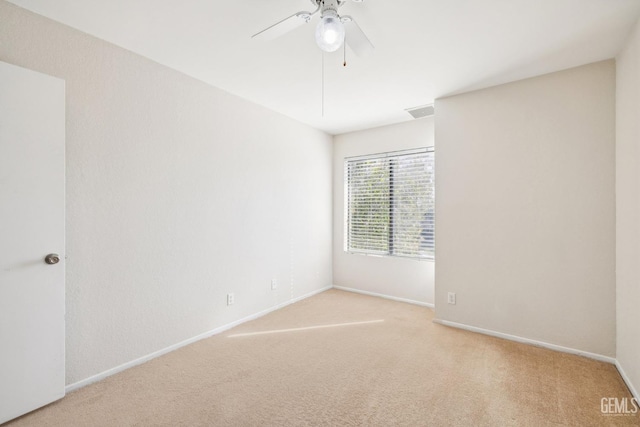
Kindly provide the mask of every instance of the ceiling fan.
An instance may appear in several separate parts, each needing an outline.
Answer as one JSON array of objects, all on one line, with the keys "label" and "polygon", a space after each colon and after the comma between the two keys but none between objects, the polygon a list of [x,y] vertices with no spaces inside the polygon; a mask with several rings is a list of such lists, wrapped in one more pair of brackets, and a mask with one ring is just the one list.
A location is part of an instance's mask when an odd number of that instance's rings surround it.
[{"label": "ceiling fan", "polygon": [[[303,24],[309,23],[314,15],[320,12],[321,19],[316,28],[315,38],[320,49],[326,52],[333,52],[339,49],[345,41],[356,54],[362,56],[371,53],[374,49],[373,45],[351,16],[339,16],[338,9],[348,0],[309,0],[317,8],[312,12],[302,11],[292,15],[265,29],[253,35],[251,38],[269,40],[277,38]],[[352,0],[357,3],[364,0]]]}]

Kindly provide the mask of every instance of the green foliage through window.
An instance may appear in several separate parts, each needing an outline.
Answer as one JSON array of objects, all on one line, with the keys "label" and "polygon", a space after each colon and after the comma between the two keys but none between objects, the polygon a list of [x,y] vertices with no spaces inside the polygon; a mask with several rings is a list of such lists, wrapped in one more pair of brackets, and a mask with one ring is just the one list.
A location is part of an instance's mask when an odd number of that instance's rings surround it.
[{"label": "green foliage through window", "polygon": [[345,160],[345,250],[348,252],[433,259],[435,251],[434,190],[434,154],[432,148],[408,151],[388,153]]}]

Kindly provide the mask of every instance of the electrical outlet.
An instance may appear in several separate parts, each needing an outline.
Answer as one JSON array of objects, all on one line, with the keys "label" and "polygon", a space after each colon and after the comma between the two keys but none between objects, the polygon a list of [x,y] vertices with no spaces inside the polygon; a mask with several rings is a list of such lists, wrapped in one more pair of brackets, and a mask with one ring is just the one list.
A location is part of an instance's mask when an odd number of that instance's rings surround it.
[{"label": "electrical outlet", "polygon": [[271,282],[271,290],[276,290],[277,288],[277,281],[276,279],[272,279]]},{"label": "electrical outlet", "polygon": [[452,292],[449,292],[448,295],[448,304],[452,304],[455,305],[456,303],[456,294]]},{"label": "electrical outlet", "polygon": [[235,300],[234,294],[233,293],[229,293],[228,295],[227,293],[227,305],[229,306],[234,304]]}]

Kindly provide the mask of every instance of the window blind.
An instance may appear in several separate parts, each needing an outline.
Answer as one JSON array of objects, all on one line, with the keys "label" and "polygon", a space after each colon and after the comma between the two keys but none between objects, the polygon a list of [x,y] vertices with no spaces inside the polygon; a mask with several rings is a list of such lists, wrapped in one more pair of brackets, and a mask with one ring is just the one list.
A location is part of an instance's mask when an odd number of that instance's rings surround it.
[{"label": "window blind", "polygon": [[432,148],[384,153],[367,156],[345,158],[345,252],[398,256],[427,259],[433,259],[435,252],[435,222],[434,153]]}]

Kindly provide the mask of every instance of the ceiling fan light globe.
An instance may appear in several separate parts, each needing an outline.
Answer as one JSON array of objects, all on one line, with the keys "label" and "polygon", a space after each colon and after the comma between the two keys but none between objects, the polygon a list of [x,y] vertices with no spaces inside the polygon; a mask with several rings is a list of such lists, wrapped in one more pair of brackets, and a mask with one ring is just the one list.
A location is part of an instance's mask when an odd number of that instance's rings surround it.
[{"label": "ceiling fan light globe", "polygon": [[333,52],[340,48],[344,41],[345,33],[344,26],[337,15],[329,14],[323,16],[316,28],[315,38],[320,49],[326,52]]}]

